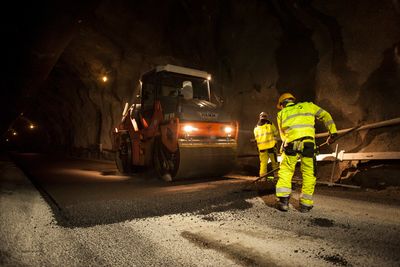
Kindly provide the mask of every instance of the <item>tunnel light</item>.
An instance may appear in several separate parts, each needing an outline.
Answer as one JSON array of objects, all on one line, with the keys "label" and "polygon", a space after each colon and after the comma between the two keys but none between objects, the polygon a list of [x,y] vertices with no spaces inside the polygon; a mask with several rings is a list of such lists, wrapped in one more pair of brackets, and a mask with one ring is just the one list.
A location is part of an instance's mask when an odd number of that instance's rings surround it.
[{"label": "tunnel light", "polygon": [[197,130],[197,128],[196,128],[191,125],[185,125],[183,128],[183,129],[186,133],[190,133]]},{"label": "tunnel light", "polygon": [[107,76],[103,76],[102,79],[103,82],[107,82],[108,81],[108,77]]},{"label": "tunnel light", "polygon": [[9,139],[7,137],[6,142],[9,142]]},{"label": "tunnel light", "polygon": [[12,133],[13,136],[16,136],[17,134],[16,130],[15,132],[14,130]]},{"label": "tunnel light", "polygon": [[34,124],[30,124],[29,127],[30,129],[34,129],[35,127],[35,125]]},{"label": "tunnel light", "polygon": [[211,75],[208,75],[207,78],[207,80],[211,81]]},{"label": "tunnel light", "polygon": [[119,132],[117,127],[116,129],[115,127],[115,133],[118,133]]}]

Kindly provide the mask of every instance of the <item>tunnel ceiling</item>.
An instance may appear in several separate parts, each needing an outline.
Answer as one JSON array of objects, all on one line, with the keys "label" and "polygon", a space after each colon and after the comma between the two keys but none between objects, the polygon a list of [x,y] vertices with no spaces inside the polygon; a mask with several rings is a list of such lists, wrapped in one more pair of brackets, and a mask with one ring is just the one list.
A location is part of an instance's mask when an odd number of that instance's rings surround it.
[{"label": "tunnel ceiling", "polygon": [[[7,73],[2,90],[2,133],[11,127],[22,127],[21,114],[42,129],[42,143],[52,147],[85,148],[101,143],[105,148],[111,148],[111,131],[118,122],[125,102],[133,103],[137,92],[139,75],[157,65],[171,63],[205,70],[213,74],[214,93],[224,100],[224,106],[241,124],[243,141],[251,138],[251,131],[261,110],[268,112],[273,119],[276,115],[275,101],[281,92],[290,91],[301,101],[312,101],[331,111],[339,128],[346,128],[359,124],[399,117],[400,89],[400,2],[396,0],[374,1],[353,0],[350,9],[348,1],[303,1],[288,0],[206,1],[169,0],[165,1],[88,1],[79,5],[62,1],[10,7],[9,15],[4,18],[3,29],[9,38],[5,52]],[[364,146],[370,145],[377,149],[385,149],[389,146],[400,146],[393,141],[397,136],[383,131],[370,136]],[[358,144],[352,144],[352,148],[362,149]],[[108,82],[101,81],[106,74]]]}]

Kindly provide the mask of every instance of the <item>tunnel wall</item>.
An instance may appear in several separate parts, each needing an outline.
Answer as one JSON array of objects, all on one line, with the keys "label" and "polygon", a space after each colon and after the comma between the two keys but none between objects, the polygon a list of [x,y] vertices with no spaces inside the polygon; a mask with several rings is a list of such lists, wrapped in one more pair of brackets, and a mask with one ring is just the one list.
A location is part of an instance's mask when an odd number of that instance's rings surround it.
[{"label": "tunnel wall", "polygon": [[[132,3],[121,1],[102,1],[80,26],[76,34],[69,42],[34,101],[31,110],[48,131],[49,142],[53,147],[83,148],[96,147],[111,148],[111,132],[120,120],[124,103],[135,101],[141,74],[155,66],[167,63],[202,69],[212,73],[214,92],[224,99],[224,106],[241,125],[240,138],[240,154],[256,153],[254,144],[250,143],[253,128],[261,111],[266,111],[274,122],[277,114],[276,101],[281,93],[290,91],[301,101],[311,101],[331,112],[339,129],[352,127],[361,123],[375,122],[400,116],[398,105],[400,101],[400,33],[399,2],[387,0],[381,1],[352,1],[352,9],[347,1],[255,1],[171,1],[145,1]],[[372,150],[377,151],[400,151],[399,128],[388,128],[355,134],[343,139],[340,144],[345,150],[356,151]],[[105,84],[100,78],[106,74],[110,79]],[[318,131],[325,131],[318,123]]]}]

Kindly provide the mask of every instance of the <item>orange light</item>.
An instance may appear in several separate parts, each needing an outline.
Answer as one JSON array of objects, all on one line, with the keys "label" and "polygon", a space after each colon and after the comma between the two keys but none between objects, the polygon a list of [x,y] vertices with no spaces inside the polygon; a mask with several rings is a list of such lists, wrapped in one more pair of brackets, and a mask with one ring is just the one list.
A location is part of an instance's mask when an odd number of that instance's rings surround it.
[{"label": "orange light", "polygon": [[107,82],[108,81],[108,77],[107,76],[103,76],[102,78],[103,82]]}]

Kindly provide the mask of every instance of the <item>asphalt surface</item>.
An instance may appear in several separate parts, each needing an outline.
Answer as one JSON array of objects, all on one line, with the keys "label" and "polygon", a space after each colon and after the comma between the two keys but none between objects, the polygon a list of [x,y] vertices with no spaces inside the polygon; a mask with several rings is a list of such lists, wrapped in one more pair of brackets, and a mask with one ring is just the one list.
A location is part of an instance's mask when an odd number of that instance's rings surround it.
[{"label": "asphalt surface", "polygon": [[274,197],[266,183],[249,186],[249,180],[219,178],[184,181],[167,184],[154,178],[151,172],[129,176],[117,175],[114,163],[73,159],[63,159],[35,154],[14,155],[14,162],[4,157],[0,159],[0,266],[7,266],[400,266],[400,189],[394,187],[383,190],[363,190],[318,186],[315,195],[315,207],[310,213],[304,214],[298,211],[298,187],[291,199],[291,210],[285,214],[274,209]]}]

